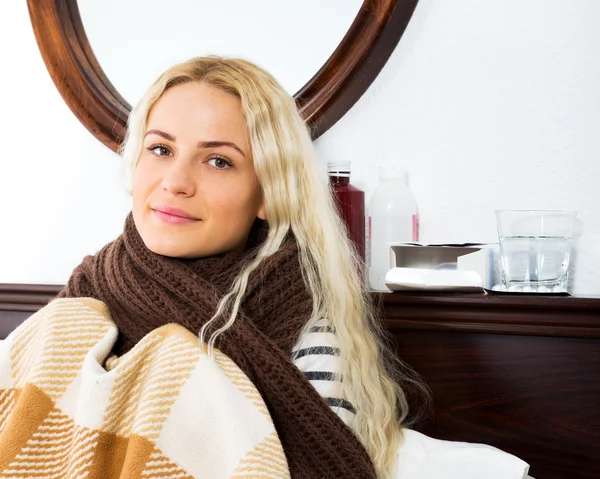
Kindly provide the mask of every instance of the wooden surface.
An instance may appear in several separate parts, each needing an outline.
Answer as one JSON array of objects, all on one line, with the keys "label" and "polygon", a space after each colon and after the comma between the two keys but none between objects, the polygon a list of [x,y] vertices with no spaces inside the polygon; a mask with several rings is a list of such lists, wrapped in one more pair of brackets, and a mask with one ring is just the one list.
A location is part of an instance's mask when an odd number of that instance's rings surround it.
[{"label": "wooden surface", "polygon": [[531,464],[531,475],[537,479],[583,479],[600,478],[600,298],[458,295],[450,294],[422,295],[395,293],[384,296],[386,326],[396,340],[400,357],[422,375],[433,391],[433,414],[416,428],[436,438],[489,444],[516,455]]},{"label": "wooden surface", "polygon": [[589,339],[409,330],[395,333],[400,356],[421,374],[433,390],[433,415],[419,424],[416,429],[436,438],[489,444],[516,455],[531,464],[531,474],[537,478],[553,479],[576,478],[599,478],[598,463],[600,456],[600,341]]},{"label": "wooden surface", "polygon": [[[57,88],[65,101],[76,116],[89,131],[107,146],[116,151],[122,142],[126,123],[131,107],[110,82],[95,57],[84,30],[76,0],[28,0],[29,13],[38,45],[47,68]],[[383,67],[402,36],[419,0],[364,0],[356,18],[340,44],[323,66],[295,96],[300,111],[310,128],[314,140],[338,121],[364,93]],[[113,32],[126,39],[128,32]]]},{"label": "wooden surface", "polygon": [[[383,302],[385,326],[396,339],[399,356],[421,374],[433,390],[433,413],[416,428],[436,438],[490,444],[520,457],[531,465],[531,475],[537,479],[600,479],[600,298],[545,297],[535,296],[432,294],[392,293],[375,296]],[[0,338],[55,296],[61,286],[0,284]]]},{"label": "wooden surface", "polygon": [[420,330],[493,333],[525,335],[538,335],[591,338],[600,339],[600,298],[506,294],[487,295],[479,294],[409,294],[399,293],[381,294],[385,307],[385,321],[389,328],[414,329]]}]

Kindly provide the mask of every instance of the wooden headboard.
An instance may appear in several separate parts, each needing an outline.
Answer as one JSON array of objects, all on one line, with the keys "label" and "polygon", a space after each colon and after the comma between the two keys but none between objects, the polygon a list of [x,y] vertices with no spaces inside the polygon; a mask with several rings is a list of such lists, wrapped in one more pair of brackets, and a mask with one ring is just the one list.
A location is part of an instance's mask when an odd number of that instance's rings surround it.
[{"label": "wooden headboard", "polygon": [[[530,474],[538,479],[585,479],[600,478],[600,298],[391,293],[382,295],[386,327],[396,339],[399,356],[421,374],[431,387],[433,394],[433,414],[416,428],[436,438],[489,444],[519,456],[531,465]],[[44,285],[0,285],[0,338],[4,337],[21,322],[55,296],[61,287]]]},{"label": "wooden headboard", "polygon": [[393,293],[384,297],[386,325],[397,341],[399,356],[425,377],[433,392],[434,415],[417,429],[437,438],[490,444],[520,457],[531,465],[530,475],[538,479],[586,479],[600,478],[600,299],[564,297],[509,296],[441,294],[420,295]]}]

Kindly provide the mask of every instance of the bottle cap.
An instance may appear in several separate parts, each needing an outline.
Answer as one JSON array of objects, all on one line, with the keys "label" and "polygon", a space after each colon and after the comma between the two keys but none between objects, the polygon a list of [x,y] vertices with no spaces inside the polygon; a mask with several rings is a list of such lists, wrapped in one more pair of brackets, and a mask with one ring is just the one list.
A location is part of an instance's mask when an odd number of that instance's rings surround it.
[{"label": "bottle cap", "polygon": [[349,160],[339,160],[337,161],[328,161],[327,165],[329,177],[330,176],[350,177],[351,163]]},{"label": "bottle cap", "polygon": [[406,180],[406,172],[401,166],[392,164],[385,164],[379,166],[379,179],[400,179],[405,182]]}]

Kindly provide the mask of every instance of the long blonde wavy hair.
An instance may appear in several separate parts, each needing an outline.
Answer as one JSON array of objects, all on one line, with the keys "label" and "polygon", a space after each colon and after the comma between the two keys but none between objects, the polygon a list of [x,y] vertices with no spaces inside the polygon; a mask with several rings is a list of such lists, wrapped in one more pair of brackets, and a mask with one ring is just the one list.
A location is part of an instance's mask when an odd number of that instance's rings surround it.
[{"label": "long blonde wavy hair", "polygon": [[[262,191],[269,232],[254,259],[241,270],[229,292],[221,299],[218,310],[209,324],[217,327],[208,340],[209,347],[213,347],[215,338],[233,324],[240,309],[251,272],[266,258],[277,252],[287,235],[291,232],[297,241],[303,277],[313,299],[312,314],[306,325],[306,332],[322,317],[335,329],[341,353],[343,385],[345,396],[355,406],[356,414],[351,427],[370,455],[379,477],[390,477],[402,429],[406,424],[408,405],[403,386],[424,389],[419,379],[398,360],[386,341],[362,273],[364,267],[348,239],[344,225],[338,215],[331,193],[319,171],[311,138],[305,123],[299,114],[294,100],[269,73],[248,61],[210,56],[195,58],[170,68],[155,81],[131,113],[122,153],[130,180],[141,151],[149,111],[167,89],[188,82],[204,82],[231,94],[240,99],[247,126],[256,175]],[[199,333],[201,340],[206,336],[208,323]]]}]

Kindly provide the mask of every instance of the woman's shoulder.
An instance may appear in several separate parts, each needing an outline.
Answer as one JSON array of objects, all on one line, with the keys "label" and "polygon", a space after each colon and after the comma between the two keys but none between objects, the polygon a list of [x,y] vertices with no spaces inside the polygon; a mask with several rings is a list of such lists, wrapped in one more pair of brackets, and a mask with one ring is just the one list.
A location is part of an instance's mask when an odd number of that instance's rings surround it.
[{"label": "woman's shoulder", "polygon": [[20,334],[23,330],[36,331],[43,335],[45,331],[57,336],[73,327],[83,336],[88,331],[103,330],[116,327],[106,304],[100,300],[90,297],[67,297],[55,299],[26,319],[11,335]]},{"label": "woman's shoulder", "polygon": [[292,361],[305,376],[310,383],[338,416],[348,425],[352,422],[356,413],[354,406],[349,402],[344,393],[342,372],[343,366],[338,338],[333,327],[329,326],[323,318],[317,322],[300,336],[292,351]]}]

